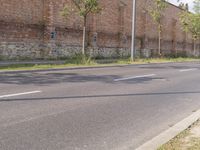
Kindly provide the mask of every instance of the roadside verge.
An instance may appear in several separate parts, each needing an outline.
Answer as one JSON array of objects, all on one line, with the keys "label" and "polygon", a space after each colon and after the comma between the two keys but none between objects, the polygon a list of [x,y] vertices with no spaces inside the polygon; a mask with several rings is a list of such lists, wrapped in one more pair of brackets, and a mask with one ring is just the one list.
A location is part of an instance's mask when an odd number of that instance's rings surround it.
[{"label": "roadside verge", "polygon": [[125,60],[119,60],[118,62],[114,63],[108,63],[108,61],[104,62],[103,61],[93,64],[65,64],[64,61],[33,61],[27,62],[29,61],[21,62],[1,62],[0,60],[0,73],[6,73],[27,72],[35,72],[48,71],[67,70],[86,69],[106,68],[109,67],[122,67],[127,66],[150,65],[159,64],[178,63],[200,63],[200,59],[189,59],[185,61],[184,61],[181,59],[169,59],[171,61],[167,61],[169,60],[167,59],[152,59],[149,61],[145,59],[144,60],[140,60],[138,61],[132,62]]},{"label": "roadside verge", "polygon": [[179,134],[190,127],[193,124],[200,119],[200,110],[198,110],[188,117],[178,123],[172,127],[165,131],[160,134],[147,142],[142,145],[135,150],[156,150],[164,144],[166,143],[177,136]]}]

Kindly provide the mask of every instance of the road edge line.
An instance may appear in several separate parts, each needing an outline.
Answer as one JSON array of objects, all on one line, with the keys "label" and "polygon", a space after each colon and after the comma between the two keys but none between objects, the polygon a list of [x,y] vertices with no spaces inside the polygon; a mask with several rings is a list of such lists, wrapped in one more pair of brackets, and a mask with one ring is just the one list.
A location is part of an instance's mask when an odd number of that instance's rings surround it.
[{"label": "road edge line", "polygon": [[0,99],[11,97],[19,96],[31,94],[41,93],[43,91],[31,91],[29,92],[17,93],[13,94],[1,95],[0,94]]},{"label": "road edge line", "polygon": [[194,123],[199,120],[200,116],[200,110],[198,110],[188,117],[177,123],[177,124],[163,132],[157,136],[153,138],[137,148],[134,150],[155,150],[175,137],[183,131],[187,129],[189,127]]}]

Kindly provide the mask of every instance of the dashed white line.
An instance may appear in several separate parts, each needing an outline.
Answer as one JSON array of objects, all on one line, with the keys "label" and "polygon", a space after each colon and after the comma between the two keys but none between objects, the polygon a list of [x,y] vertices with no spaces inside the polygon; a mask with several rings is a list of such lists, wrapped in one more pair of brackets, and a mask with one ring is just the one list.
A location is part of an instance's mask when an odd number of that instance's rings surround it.
[{"label": "dashed white line", "polygon": [[29,92],[20,93],[12,94],[4,95],[0,96],[0,98],[4,98],[18,96],[32,94],[41,93],[41,91],[31,91]]},{"label": "dashed white line", "polygon": [[119,81],[123,81],[128,80],[142,78],[149,77],[156,76],[156,74],[148,74],[148,75],[134,76],[125,78],[115,79],[114,80],[115,82]]},{"label": "dashed white line", "polygon": [[192,69],[188,69],[178,70],[181,72],[185,72],[194,71],[198,69],[196,68],[190,68]]}]

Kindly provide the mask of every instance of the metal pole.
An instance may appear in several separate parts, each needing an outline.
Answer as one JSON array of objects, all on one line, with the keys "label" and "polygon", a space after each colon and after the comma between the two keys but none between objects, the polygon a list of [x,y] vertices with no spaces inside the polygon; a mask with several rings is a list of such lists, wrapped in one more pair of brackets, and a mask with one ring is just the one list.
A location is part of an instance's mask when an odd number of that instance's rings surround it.
[{"label": "metal pole", "polygon": [[134,61],[135,59],[135,28],[136,22],[135,24],[136,20],[136,0],[133,0],[133,6],[132,10],[133,8],[132,13],[132,35],[131,50],[131,60]]}]

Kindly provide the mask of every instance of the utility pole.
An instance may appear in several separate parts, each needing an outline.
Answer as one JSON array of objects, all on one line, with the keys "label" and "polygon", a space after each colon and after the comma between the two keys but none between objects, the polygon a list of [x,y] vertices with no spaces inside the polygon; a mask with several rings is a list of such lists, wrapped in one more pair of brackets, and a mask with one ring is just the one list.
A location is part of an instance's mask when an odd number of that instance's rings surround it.
[{"label": "utility pole", "polygon": [[135,49],[135,33],[136,19],[136,0],[133,0],[132,15],[132,34],[131,49],[131,60],[134,61],[135,59],[136,52]]}]

